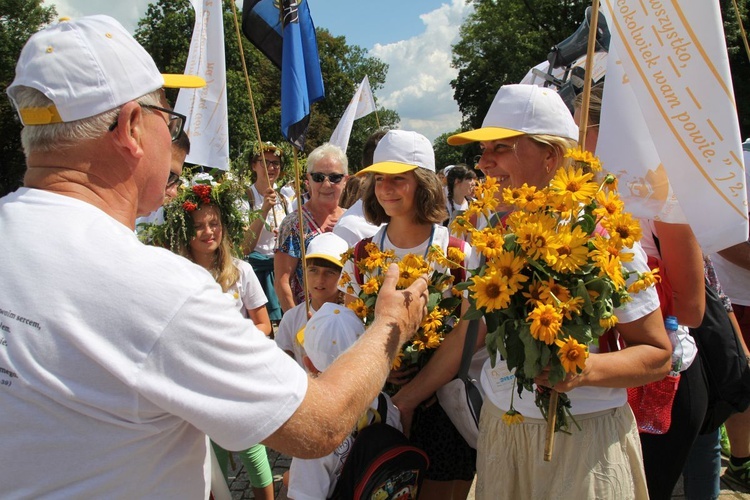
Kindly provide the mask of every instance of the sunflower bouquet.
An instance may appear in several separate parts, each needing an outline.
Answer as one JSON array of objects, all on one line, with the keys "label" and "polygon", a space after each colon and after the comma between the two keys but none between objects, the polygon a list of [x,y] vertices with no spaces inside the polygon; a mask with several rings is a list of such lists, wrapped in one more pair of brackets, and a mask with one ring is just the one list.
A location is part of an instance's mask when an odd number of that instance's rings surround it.
[{"label": "sunflower bouquet", "polygon": [[357,256],[358,246],[343,255],[342,262],[353,261],[355,276],[351,276],[346,272],[342,273],[340,284],[349,294],[354,294],[352,283],[357,282],[360,288],[359,297],[348,305],[368,326],[374,319],[374,306],[387,269],[393,263],[397,263],[399,270],[399,278],[396,289],[406,289],[422,275],[428,275],[428,294],[427,313],[420,326],[411,339],[403,346],[393,365],[393,370],[414,365],[421,368],[456,324],[460,310],[461,295],[453,286],[455,280],[454,271],[462,268],[465,256],[458,248],[448,247],[447,254],[437,245],[431,245],[425,255],[408,254],[399,259],[392,250],[382,250],[373,242],[366,243],[362,242],[363,247],[362,256]]},{"label": "sunflower bouquet", "polygon": [[[622,265],[634,256],[626,250],[642,237],[639,222],[623,210],[623,203],[617,195],[615,177],[607,174],[601,182],[596,181],[592,172],[601,168],[599,161],[588,152],[572,148],[566,156],[572,158],[572,166],[560,168],[548,186],[540,189],[525,184],[517,188],[506,188],[500,193],[496,180],[489,178],[476,190],[477,199],[452,224],[452,232],[470,234],[473,247],[482,255],[482,265],[470,271],[469,279],[455,288],[468,291],[470,307],[462,320],[485,318],[487,325],[486,344],[494,367],[499,353],[515,376],[519,398],[524,391],[534,392],[536,404],[547,419],[551,390],[534,386],[534,378],[549,366],[549,381],[554,385],[568,375],[582,373],[589,354],[589,347],[618,322],[614,310],[629,299],[629,295],[654,284],[656,270],[641,274],[629,287],[625,284],[631,273]],[[561,393],[556,412],[555,430],[568,431],[572,419],[570,399]],[[511,396],[510,409],[503,418],[508,424],[523,421],[523,416],[514,408]],[[496,215],[500,200],[511,210],[501,219]],[[475,224],[476,220],[490,221],[487,225]]]}]

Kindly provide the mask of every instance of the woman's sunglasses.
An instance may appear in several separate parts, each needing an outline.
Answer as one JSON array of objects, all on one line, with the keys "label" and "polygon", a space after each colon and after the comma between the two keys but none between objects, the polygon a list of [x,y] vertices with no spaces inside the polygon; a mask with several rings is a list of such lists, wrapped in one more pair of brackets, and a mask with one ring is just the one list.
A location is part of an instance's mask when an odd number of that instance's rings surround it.
[{"label": "woman's sunglasses", "polygon": [[314,173],[310,173],[310,176],[313,181],[317,183],[323,183],[327,178],[331,184],[337,184],[341,182],[344,178],[345,174],[336,173],[334,174],[327,174],[316,172],[312,172]]}]

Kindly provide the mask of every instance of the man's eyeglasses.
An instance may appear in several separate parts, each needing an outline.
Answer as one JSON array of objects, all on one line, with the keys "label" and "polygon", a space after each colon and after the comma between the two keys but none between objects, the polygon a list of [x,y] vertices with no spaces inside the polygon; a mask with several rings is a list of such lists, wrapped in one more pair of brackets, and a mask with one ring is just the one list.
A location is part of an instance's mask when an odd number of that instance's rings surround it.
[{"label": "man's eyeglasses", "polygon": [[313,181],[317,183],[323,183],[327,178],[331,184],[337,184],[341,182],[346,176],[345,174],[336,173],[332,174],[326,174],[317,172],[311,172],[310,176]]},{"label": "man's eyeglasses", "polygon": [[[180,114],[168,109],[152,105],[138,103],[141,107],[160,111],[167,114],[169,117],[167,123],[170,133],[172,142],[174,142],[181,134],[184,128],[184,124],[186,119],[185,115]],[[119,120],[119,116],[109,128],[110,133],[116,128]]]},{"label": "man's eyeglasses", "polygon": [[166,185],[167,190],[168,189],[178,187],[182,184],[182,180],[180,176],[174,172],[170,172]]}]

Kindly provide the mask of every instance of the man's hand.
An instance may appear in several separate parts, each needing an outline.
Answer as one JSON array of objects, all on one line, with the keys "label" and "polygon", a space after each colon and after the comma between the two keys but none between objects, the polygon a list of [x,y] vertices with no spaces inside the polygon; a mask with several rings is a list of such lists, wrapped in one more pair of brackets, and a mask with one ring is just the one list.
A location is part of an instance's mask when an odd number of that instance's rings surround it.
[{"label": "man's hand", "polygon": [[401,345],[410,339],[419,327],[427,311],[426,307],[428,298],[427,287],[427,279],[424,275],[419,278],[406,290],[396,290],[396,286],[399,276],[398,266],[392,263],[387,271],[376,302],[374,315],[377,320],[393,324],[398,330]]}]

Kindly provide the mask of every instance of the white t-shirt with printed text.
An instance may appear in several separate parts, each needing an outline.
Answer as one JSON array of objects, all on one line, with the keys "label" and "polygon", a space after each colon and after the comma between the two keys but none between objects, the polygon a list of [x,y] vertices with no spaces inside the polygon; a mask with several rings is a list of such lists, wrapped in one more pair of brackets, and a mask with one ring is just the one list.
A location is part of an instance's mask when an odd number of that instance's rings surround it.
[{"label": "white t-shirt with printed text", "polygon": [[164,249],[142,245],[131,230],[89,203],[37,189],[22,188],[0,200],[0,228],[4,258],[0,267],[0,394],[2,449],[0,453],[0,484],[5,498],[208,498],[207,434],[222,447],[246,448],[269,437],[296,411],[307,390],[307,374],[239,313],[206,270]]}]

